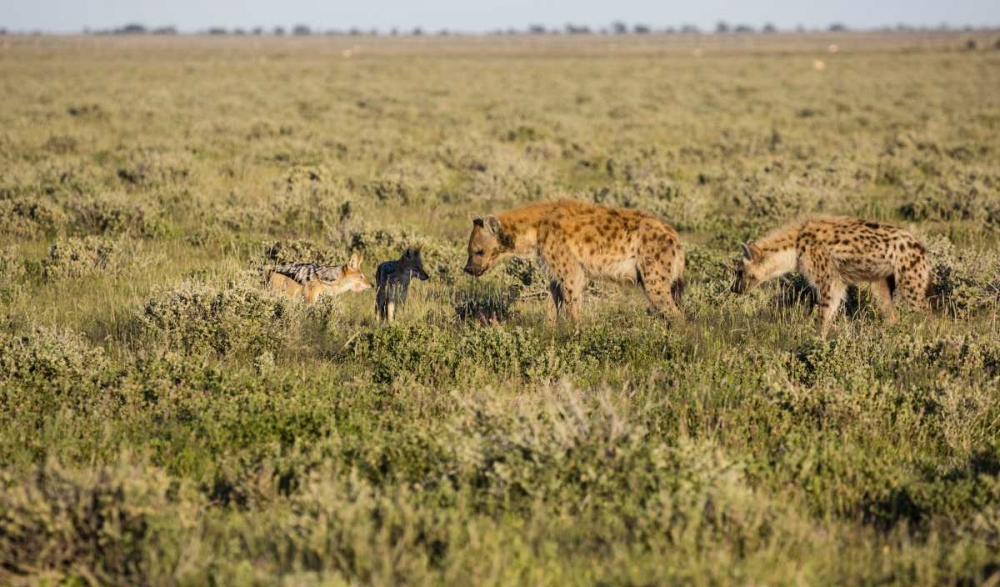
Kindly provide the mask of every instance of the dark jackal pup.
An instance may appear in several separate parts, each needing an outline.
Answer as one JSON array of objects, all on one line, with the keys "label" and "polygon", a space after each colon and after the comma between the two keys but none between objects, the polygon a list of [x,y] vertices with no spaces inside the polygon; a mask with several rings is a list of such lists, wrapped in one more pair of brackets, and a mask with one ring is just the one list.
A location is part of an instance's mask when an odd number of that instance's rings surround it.
[{"label": "dark jackal pup", "polygon": [[267,281],[270,287],[291,298],[302,296],[311,304],[321,295],[326,294],[338,295],[347,291],[360,292],[373,288],[372,284],[363,274],[360,269],[364,254],[354,253],[347,264],[342,266],[321,265],[314,263],[293,263],[276,266],[268,272]]},{"label": "dark jackal pup", "polygon": [[757,241],[742,245],[742,258],[736,262],[736,279],[731,291],[738,294],[748,292],[761,283],[793,271],[798,271],[807,279],[817,293],[820,311],[818,328],[820,336],[826,335],[843,300],[848,285],[870,282],[873,299],[889,324],[897,320],[893,299],[895,293],[918,311],[928,310],[928,291],[930,284],[930,270],[925,247],[909,232],[894,225],[848,217],[829,217],[812,219],[782,228]]},{"label": "dark jackal pup", "polygon": [[666,316],[680,315],[677,303],[683,290],[684,252],[677,234],[672,227],[652,214],[638,210],[613,208],[580,202],[562,201],[529,205],[475,220],[468,246],[468,258],[465,271],[474,276],[481,276],[505,256],[537,253],[550,276],[553,317],[557,320],[564,309],[571,321],[577,321],[583,293],[588,277],[599,277],[636,283],[642,287],[652,309]]},{"label": "dark jackal pup", "polygon": [[410,281],[414,276],[423,281],[429,278],[422,265],[421,253],[419,248],[407,248],[399,260],[382,262],[378,267],[376,274],[376,310],[379,320],[393,322],[397,304],[401,306],[406,303]]}]

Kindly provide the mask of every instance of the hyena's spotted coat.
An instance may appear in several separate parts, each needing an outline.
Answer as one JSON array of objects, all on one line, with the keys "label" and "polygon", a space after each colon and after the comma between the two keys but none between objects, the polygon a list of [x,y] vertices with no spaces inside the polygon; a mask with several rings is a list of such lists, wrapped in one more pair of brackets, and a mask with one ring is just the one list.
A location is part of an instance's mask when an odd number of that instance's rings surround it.
[{"label": "hyena's spotted coat", "polygon": [[475,220],[468,247],[468,261],[464,271],[475,276],[481,276],[500,259],[510,255],[537,253],[548,272],[555,319],[564,309],[570,320],[577,320],[583,292],[588,277],[599,277],[636,282],[643,288],[653,309],[665,315],[679,315],[677,304],[683,288],[684,252],[675,229],[653,215],[639,210],[621,209],[570,201],[530,205]]},{"label": "hyena's spotted coat", "polygon": [[271,288],[291,298],[302,296],[309,303],[315,302],[322,294],[338,295],[348,291],[360,292],[372,288],[372,284],[363,274],[360,269],[363,258],[362,254],[354,254],[345,266],[322,265],[314,263],[294,263],[279,265],[268,271],[267,282]]},{"label": "hyena's spotted coat", "polygon": [[760,240],[743,245],[743,255],[736,265],[736,280],[733,286],[734,293],[745,293],[763,282],[796,270],[808,280],[817,293],[820,311],[818,328],[821,336],[826,335],[843,300],[848,285],[870,282],[874,300],[888,322],[893,323],[897,318],[893,297],[898,295],[916,310],[925,311],[928,307],[928,290],[930,286],[930,270],[925,248],[910,232],[890,224],[849,217],[830,217],[813,219],[780,229]]}]

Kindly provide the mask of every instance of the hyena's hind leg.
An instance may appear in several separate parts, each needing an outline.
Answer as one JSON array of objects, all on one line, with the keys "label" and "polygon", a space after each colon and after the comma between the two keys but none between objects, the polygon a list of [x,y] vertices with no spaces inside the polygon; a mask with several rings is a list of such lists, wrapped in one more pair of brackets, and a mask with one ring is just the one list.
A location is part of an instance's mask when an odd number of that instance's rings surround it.
[{"label": "hyena's hind leg", "polygon": [[667,317],[677,317],[682,315],[677,304],[683,289],[683,254],[676,244],[670,243],[657,243],[656,246],[648,247],[643,250],[637,271],[638,280],[644,291],[652,310]]},{"label": "hyena's hind leg", "polygon": [[676,317],[680,315],[680,311],[675,299],[675,295],[681,286],[679,282],[674,281],[661,273],[655,272],[651,273],[639,273],[640,281],[652,310],[667,317]]},{"label": "hyena's hind leg", "polygon": [[874,302],[888,324],[894,324],[899,320],[893,300],[893,293],[895,286],[893,276],[888,277],[876,280],[871,282],[871,291]]}]

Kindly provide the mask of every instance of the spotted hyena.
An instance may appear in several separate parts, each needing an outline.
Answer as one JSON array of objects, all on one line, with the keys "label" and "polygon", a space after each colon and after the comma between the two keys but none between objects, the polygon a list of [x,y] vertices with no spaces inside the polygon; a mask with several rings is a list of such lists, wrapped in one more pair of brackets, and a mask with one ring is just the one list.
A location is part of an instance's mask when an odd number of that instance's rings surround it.
[{"label": "spotted hyena", "polygon": [[360,292],[373,288],[372,284],[361,271],[362,254],[354,253],[346,265],[340,266],[322,265],[314,263],[293,263],[276,266],[268,271],[267,282],[270,287],[291,298],[302,296],[308,302],[313,303],[320,295],[327,294],[338,295],[347,291]]},{"label": "spotted hyena", "polygon": [[421,252],[419,248],[408,248],[398,260],[387,261],[380,264],[376,272],[376,312],[379,320],[393,322],[396,308],[406,303],[410,282],[413,277],[426,281],[429,277],[422,265]]},{"label": "spotted hyena", "polygon": [[742,256],[736,263],[736,279],[731,291],[740,294],[749,291],[761,283],[793,271],[801,273],[816,291],[819,303],[819,334],[825,337],[842,302],[848,285],[870,282],[874,300],[888,322],[893,323],[897,320],[893,297],[898,295],[916,310],[925,311],[929,306],[930,271],[925,248],[910,232],[890,224],[849,217],[813,218],[782,228],[757,241],[742,245]]},{"label": "spotted hyena", "polygon": [[537,253],[550,277],[550,291],[556,320],[563,310],[573,322],[578,318],[583,290],[589,276],[636,282],[643,288],[652,308],[659,313],[670,316],[679,315],[677,304],[683,289],[684,252],[675,229],[648,212],[567,201],[529,205],[475,220],[468,247],[468,260],[464,271],[479,277],[505,256]]}]

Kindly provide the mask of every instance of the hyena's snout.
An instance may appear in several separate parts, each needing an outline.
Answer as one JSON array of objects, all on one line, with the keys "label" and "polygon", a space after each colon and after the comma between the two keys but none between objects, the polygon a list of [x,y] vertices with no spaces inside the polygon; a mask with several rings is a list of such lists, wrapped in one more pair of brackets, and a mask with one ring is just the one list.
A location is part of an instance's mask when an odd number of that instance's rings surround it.
[{"label": "hyena's snout", "polygon": [[734,280],[730,290],[732,294],[741,295],[747,293],[751,287],[750,279],[748,277],[745,270],[742,268],[736,268],[735,273]]}]

